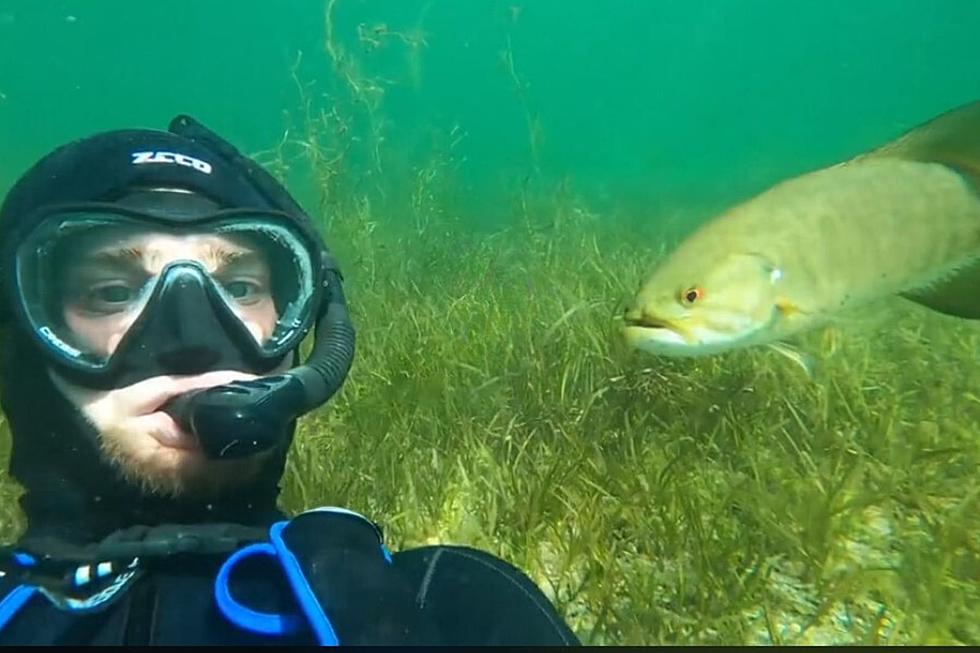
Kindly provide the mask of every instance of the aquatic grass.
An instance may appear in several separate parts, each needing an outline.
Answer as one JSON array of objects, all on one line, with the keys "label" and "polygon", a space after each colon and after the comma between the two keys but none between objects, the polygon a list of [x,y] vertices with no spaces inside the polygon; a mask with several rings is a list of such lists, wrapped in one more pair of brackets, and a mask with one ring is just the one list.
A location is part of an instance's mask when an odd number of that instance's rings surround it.
[{"label": "aquatic grass", "polygon": [[[358,358],[343,390],[329,405],[302,419],[287,467],[281,503],[292,512],[320,505],[340,505],[364,512],[381,523],[394,550],[439,542],[474,546],[496,553],[525,570],[547,592],[585,642],[600,644],[869,643],[977,643],[980,576],[978,452],[980,329],[897,300],[883,307],[890,319],[862,331],[850,325],[804,336],[799,344],[819,360],[814,380],[775,352],[754,349],[706,359],[661,359],[627,349],[618,337],[620,307],[648,265],[649,241],[605,224],[584,208],[489,234],[458,233],[458,225],[432,220],[427,228],[384,226],[367,204],[331,222],[332,241],[343,265],[358,335]],[[17,488],[7,480],[1,485],[5,534],[21,528],[12,500]]]},{"label": "aquatic grass", "polygon": [[22,492],[20,487],[10,479],[7,473],[10,461],[10,440],[9,425],[6,417],[2,415],[2,423],[0,423],[0,542],[5,542],[11,540],[23,532],[26,522],[17,502]]},{"label": "aquatic grass", "polygon": [[752,350],[708,359],[666,360],[627,350],[618,339],[617,311],[649,262],[643,241],[612,229],[583,209],[558,229],[519,221],[509,230],[482,238],[391,227],[374,232],[376,250],[344,253],[348,283],[359,329],[359,357],[346,388],[332,406],[303,421],[283,498],[294,509],[331,501],[365,511],[382,522],[395,549],[443,541],[488,549],[525,569],[549,594],[585,640],[592,643],[975,643],[978,602],[977,480],[979,404],[975,400],[980,333],[976,326],[935,315],[898,300],[882,307],[890,319],[865,329],[833,328],[800,339],[820,363],[813,381],[772,351]]}]

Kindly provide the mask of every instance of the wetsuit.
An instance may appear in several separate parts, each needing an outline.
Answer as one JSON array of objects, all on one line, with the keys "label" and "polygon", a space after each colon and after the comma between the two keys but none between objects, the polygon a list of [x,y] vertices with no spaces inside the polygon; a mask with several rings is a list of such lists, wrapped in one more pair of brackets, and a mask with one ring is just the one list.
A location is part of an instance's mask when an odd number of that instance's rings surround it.
[{"label": "wetsuit", "polygon": [[[89,598],[87,606],[58,607],[43,592],[28,589],[12,572],[0,580],[0,612],[0,645],[311,645],[325,642],[308,610],[322,609],[332,642],[347,645],[573,645],[579,642],[538,588],[516,568],[483,552],[466,547],[430,546],[387,555],[361,519],[312,510],[286,523],[286,537],[310,592],[298,591],[275,556],[245,556],[222,578],[221,570],[230,559],[228,553],[178,553],[141,559],[140,573],[97,602]],[[291,626],[273,634],[242,612],[241,608],[280,617]],[[85,574],[90,583],[97,573],[93,564]],[[226,605],[230,596],[239,609],[236,615]],[[127,566],[120,564],[115,571],[124,579]],[[302,605],[312,598],[317,605]]]}]

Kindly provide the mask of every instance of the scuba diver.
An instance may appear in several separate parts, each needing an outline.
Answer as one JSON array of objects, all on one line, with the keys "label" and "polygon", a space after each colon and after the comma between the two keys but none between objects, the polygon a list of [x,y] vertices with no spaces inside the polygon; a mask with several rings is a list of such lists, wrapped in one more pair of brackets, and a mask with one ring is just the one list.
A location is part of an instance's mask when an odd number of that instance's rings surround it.
[{"label": "scuba diver", "polygon": [[[279,484],[298,417],[322,405],[340,388],[353,362],[354,338],[337,263],[303,210],[274,178],[230,144],[188,116],[177,116],[166,130],[116,130],[71,142],[43,157],[15,183],[0,209],[0,262],[3,332],[0,401],[11,432],[10,474],[21,484],[26,530],[16,542],[0,548],[0,645],[36,645],[294,645],[578,645],[578,640],[539,588],[517,568],[485,552],[462,546],[435,545],[391,553],[374,521],[344,508],[315,508],[289,518],[277,508]],[[307,359],[301,362],[299,345],[312,330],[314,343]]]}]

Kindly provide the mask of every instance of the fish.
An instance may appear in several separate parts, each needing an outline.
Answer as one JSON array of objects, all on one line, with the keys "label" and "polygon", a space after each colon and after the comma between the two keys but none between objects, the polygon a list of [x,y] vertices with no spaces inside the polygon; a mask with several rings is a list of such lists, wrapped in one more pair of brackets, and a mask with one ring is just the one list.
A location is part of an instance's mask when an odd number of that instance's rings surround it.
[{"label": "fish", "polygon": [[980,321],[980,101],[974,101],[939,115],[883,145],[834,164],[784,180],[707,220],[657,263],[623,311],[623,333],[630,347],[668,357],[705,356],[752,347],[769,347],[794,360],[810,373],[811,360],[786,342],[790,338],[824,326],[848,312],[889,297],[902,297],[943,315]]}]

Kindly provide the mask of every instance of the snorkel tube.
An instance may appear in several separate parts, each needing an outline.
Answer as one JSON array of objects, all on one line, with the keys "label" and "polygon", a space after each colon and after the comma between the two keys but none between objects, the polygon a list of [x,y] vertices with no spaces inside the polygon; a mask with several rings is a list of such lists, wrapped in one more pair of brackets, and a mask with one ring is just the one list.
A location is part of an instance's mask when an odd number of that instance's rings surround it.
[{"label": "snorkel tube", "polygon": [[[343,294],[341,272],[329,252],[324,250],[322,257],[324,294],[315,326],[313,349],[304,364],[280,374],[185,393],[171,400],[164,408],[184,430],[196,437],[206,456],[215,459],[236,458],[250,455],[276,446],[289,423],[326,402],[340,389],[350,369],[354,355],[355,333]],[[257,164],[241,154],[230,144],[188,116],[180,115],[171,122],[169,131],[205,144],[220,156],[242,168],[260,193],[273,205],[291,214],[305,216],[304,212],[275,179]]]}]

